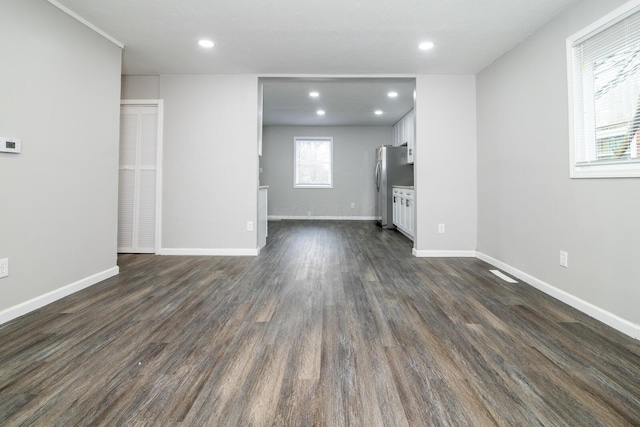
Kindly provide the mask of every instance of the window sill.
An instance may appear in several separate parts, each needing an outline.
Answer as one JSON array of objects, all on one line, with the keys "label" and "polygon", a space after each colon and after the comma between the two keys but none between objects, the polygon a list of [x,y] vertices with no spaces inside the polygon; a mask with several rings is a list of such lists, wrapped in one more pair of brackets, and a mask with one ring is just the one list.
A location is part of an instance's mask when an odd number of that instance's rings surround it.
[{"label": "window sill", "polygon": [[333,188],[333,185],[294,185],[294,189],[329,189]]},{"label": "window sill", "polygon": [[584,164],[576,164],[571,169],[570,178],[621,178],[640,177],[640,161],[636,160],[622,163],[620,162],[603,162]]}]

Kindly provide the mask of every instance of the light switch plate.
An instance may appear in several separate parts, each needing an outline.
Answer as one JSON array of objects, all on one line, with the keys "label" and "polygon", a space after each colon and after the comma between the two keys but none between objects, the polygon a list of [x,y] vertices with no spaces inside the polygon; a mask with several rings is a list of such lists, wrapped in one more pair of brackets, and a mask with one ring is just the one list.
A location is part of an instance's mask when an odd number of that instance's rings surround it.
[{"label": "light switch plate", "polygon": [[3,258],[5,259],[0,259],[0,278],[5,277],[6,277],[9,275],[8,258]]},{"label": "light switch plate", "polygon": [[563,267],[568,268],[568,253],[565,251],[560,251],[560,265]]}]

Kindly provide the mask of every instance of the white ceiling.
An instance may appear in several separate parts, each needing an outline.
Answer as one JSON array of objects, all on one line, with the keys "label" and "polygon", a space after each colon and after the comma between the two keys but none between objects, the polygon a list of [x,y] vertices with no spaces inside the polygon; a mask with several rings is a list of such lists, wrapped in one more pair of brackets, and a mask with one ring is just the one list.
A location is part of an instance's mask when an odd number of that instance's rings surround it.
[{"label": "white ceiling", "polygon": [[[264,79],[264,104],[263,125],[329,125],[333,126],[348,125],[377,125],[391,126],[414,107],[414,97],[415,79],[352,78],[330,79],[275,79]],[[316,91],[321,95],[315,98],[309,96],[311,91]],[[394,98],[387,97],[390,90],[399,94]],[[316,114],[319,109],[326,111],[324,117]],[[380,115],[373,114],[378,109],[384,113]]]},{"label": "white ceiling", "polygon": [[[244,73],[264,75],[397,75],[434,74],[475,74],[520,42],[554,16],[579,0],[279,0],[275,1],[233,0],[49,0],[67,8],[124,44],[123,75],[143,75],[205,73],[225,74]],[[207,50],[197,46],[197,40],[207,37],[215,42],[215,48]],[[435,49],[421,52],[417,46],[424,40],[434,41]],[[290,109],[295,103],[295,99],[290,105],[283,105],[282,110]]]}]

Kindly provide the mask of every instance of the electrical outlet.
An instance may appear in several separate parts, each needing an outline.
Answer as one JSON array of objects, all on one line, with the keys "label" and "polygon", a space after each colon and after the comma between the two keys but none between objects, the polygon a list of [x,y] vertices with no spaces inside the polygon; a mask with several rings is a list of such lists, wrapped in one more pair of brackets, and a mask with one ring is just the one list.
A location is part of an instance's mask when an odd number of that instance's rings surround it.
[{"label": "electrical outlet", "polygon": [[252,221],[248,221],[247,224],[247,231],[249,232],[253,231],[254,227],[254,225]]},{"label": "electrical outlet", "polygon": [[560,265],[563,267],[568,268],[568,253],[565,251],[560,251]]},{"label": "electrical outlet", "polygon": [[438,227],[438,233],[442,234],[445,233],[445,224],[439,224]]},{"label": "electrical outlet", "polygon": [[5,277],[7,277],[9,274],[9,268],[8,264],[9,260],[8,258],[3,258],[5,259],[0,259],[0,278]]},{"label": "electrical outlet", "polygon": [[352,201],[351,206],[352,209],[355,208],[355,203],[353,202]]}]

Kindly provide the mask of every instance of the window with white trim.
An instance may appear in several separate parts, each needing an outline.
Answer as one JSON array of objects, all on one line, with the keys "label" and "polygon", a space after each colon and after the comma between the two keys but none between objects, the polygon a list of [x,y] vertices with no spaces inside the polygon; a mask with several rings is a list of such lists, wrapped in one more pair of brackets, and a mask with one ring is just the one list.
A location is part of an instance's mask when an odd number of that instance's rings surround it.
[{"label": "window with white trim", "polygon": [[333,167],[332,162],[332,138],[328,137],[294,137],[294,188],[332,188],[332,171]]},{"label": "window with white trim", "polygon": [[640,83],[640,0],[631,2],[567,39],[570,101],[571,131],[570,145],[571,178],[624,177],[640,177]]}]

